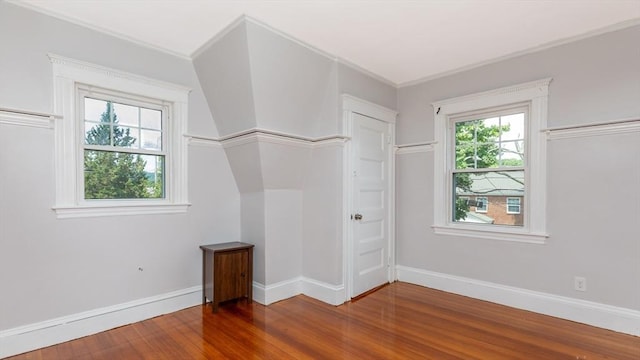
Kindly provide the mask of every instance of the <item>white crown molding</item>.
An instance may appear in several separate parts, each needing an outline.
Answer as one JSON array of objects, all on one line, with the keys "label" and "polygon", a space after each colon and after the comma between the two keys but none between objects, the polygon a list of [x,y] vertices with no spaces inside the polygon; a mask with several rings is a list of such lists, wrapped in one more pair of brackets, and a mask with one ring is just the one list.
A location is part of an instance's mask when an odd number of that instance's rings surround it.
[{"label": "white crown molding", "polygon": [[415,143],[396,145],[395,154],[400,155],[418,153],[425,153],[434,151],[435,145],[438,143],[435,141],[428,141],[430,142]]},{"label": "white crown molding", "polygon": [[124,303],[83,312],[0,331],[0,358],[8,357],[14,355],[68,341],[90,335],[121,326],[151,318],[201,304],[202,300],[202,285],[140,299]]},{"label": "white crown molding", "polygon": [[431,288],[530,311],[542,314],[561,318],[636,336],[640,336],[640,311],[561,296],[462,277],[402,266],[397,266],[398,280]]},{"label": "white crown molding", "polygon": [[199,56],[208,49],[215,44],[240,25],[245,23],[247,19],[247,15],[242,14],[226,26],[194,51],[191,53],[190,58],[194,59]]},{"label": "white crown molding", "polygon": [[515,52],[502,56],[471,64],[447,71],[441,72],[414,80],[397,84],[396,87],[401,88],[417,85],[446,77],[478,68],[508,60],[522,56],[542,51],[559,46],[601,35],[635,26],[640,24],[640,19],[632,19],[581,34],[550,42],[541,45]]},{"label": "white crown molding", "polygon": [[22,110],[0,107],[0,124],[14,125],[41,128],[54,129],[54,120],[61,118],[61,116],[57,115],[34,112]]},{"label": "white crown molding", "polygon": [[616,120],[603,123],[598,123],[579,125],[561,127],[544,129],[542,130],[547,136],[547,140],[554,140],[576,138],[598,136],[612,135],[629,133],[640,132],[640,118],[630,118],[628,119]]},{"label": "white crown molding", "polygon": [[169,55],[185,60],[191,61],[191,58],[187,55],[156,45],[144,41],[113,31],[113,29],[107,29],[96,26],[91,23],[82,21],[78,19],[68,16],[24,2],[15,0],[7,0],[9,3],[46,15],[98,32],[122,40],[138,45],[142,47],[160,52]]}]

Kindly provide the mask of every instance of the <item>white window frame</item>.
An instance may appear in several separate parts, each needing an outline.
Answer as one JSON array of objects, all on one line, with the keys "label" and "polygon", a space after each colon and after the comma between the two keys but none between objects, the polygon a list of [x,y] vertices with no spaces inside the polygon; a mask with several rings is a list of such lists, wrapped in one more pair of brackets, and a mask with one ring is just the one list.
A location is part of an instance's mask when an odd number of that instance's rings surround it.
[{"label": "white window frame", "polygon": [[[488,197],[482,196],[476,196],[475,198],[476,204],[476,208],[475,212],[478,213],[487,213],[488,211],[489,202],[488,201]],[[477,203],[478,199],[484,199],[483,204],[484,205],[485,205],[483,209],[479,209],[479,208],[477,205]]]},{"label": "white window frame", "polygon": [[[506,201],[505,206],[506,204],[506,213],[509,214],[520,214],[522,205],[521,204],[521,198],[517,197],[507,197],[505,201]],[[509,205],[509,200],[517,200],[517,205],[510,205],[512,206],[516,206],[518,207],[518,211],[510,211],[509,209],[510,203]]]},{"label": "white window frame", "polygon": [[[548,90],[551,78],[539,80],[445,100],[433,103],[435,139],[434,156],[434,220],[433,229],[436,234],[472,237],[486,239],[536,243],[544,243],[548,237],[546,230],[546,139],[542,131],[547,125]],[[526,140],[525,149],[526,158],[525,165],[525,193],[529,199],[525,202],[525,225],[521,227],[495,225],[489,226],[454,221],[450,218],[452,213],[451,164],[449,158],[453,140],[450,134],[451,119],[462,114],[469,114],[474,112],[485,113],[494,109],[495,108],[524,104],[528,109],[528,120],[525,125]]]},{"label": "white window frame", "polygon": [[[62,119],[56,121],[54,128],[55,136],[55,176],[56,192],[54,209],[58,218],[128,215],[184,213],[189,208],[188,196],[187,141],[183,135],[187,132],[188,106],[188,88],[85,62],[49,54],[53,66],[54,104],[54,113],[62,115]],[[84,179],[82,175],[84,168],[81,160],[84,138],[84,130],[80,104],[79,87],[88,88],[93,86],[117,93],[124,98],[142,97],[161,101],[167,105],[166,139],[167,153],[165,160],[165,199],[125,199],[90,201],[84,199],[83,184]]]}]

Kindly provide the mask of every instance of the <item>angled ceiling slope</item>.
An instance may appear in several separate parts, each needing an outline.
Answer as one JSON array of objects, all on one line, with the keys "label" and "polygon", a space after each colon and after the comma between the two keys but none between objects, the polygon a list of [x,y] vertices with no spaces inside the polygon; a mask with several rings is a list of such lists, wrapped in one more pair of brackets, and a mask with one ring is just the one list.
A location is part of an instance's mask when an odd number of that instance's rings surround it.
[{"label": "angled ceiling slope", "polygon": [[376,74],[397,86],[471,67],[515,54],[594,33],[607,31],[640,23],[640,0],[579,0],[547,1],[465,0],[455,1],[433,0],[397,0],[393,1],[339,0],[222,1],[212,0],[173,1],[160,0],[113,1],[85,0],[8,0],[13,3],[55,16],[187,58],[241,15],[245,14],[327,53],[333,54],[344,61]]}]

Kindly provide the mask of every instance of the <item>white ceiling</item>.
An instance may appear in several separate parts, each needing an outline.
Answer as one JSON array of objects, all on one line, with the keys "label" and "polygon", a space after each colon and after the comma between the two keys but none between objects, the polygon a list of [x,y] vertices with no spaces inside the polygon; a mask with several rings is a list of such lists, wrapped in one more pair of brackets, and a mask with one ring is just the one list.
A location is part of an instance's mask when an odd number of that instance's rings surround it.
[{"label": "white ceiling", "polygon": [[188,57],[241,15],[245,14],[325,52],[329,53],[400,85],[413,81],[453,71],[606,28],[640,23],[640,0],[370,0],[256,0],[250,1],[206,0],[13,0],[11,2],[183,56]]}]

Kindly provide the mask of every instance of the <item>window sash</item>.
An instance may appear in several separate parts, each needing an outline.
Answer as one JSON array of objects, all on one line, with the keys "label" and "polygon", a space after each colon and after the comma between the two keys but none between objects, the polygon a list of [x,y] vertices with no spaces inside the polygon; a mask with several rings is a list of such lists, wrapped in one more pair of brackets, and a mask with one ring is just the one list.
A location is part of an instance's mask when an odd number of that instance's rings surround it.
[{"label": "window sash", "polygon": [[[171,198],[170,192],[171,187],[169,183],[171,177],[168,175],[171,156],[168,150],[168,115],[171,110],[170,105],[161,101],[137,96],[125,97],[107,89],[95,88],[89,89],[79,84],[76,97],[78,112],[77,122],[79,138],[78,144],[77,187],[78,193],[77,197],[79,204],[90,204],[100,202],[119,201],[139,202],[141,203],[162,201]],[[140,197],[108,198],[102,199],[86,198],[85,185],[85,171],[84,160],[86,151],[100,151],[116,153],[125,153],[137,155],[159,156],[163,158],[162,180],[163,188],[161,197],[152,197],[146,198]],[[161,133],[161,150],[146,149],[141,147],[129,147],[114,145],[104,145],[86,144],[86,124],[101,124],[100,122],[86,121],[85,98],[125,105],[138,108],[138,117],[142,109],[159,110],[161,114],[161,130],[150,129]],[[130,128],[145,130],[141,125],[141,117],[137,119],[138,126],[116,124],[121,128]],[[102,124],[110,126],[113,132],[113,122]],[[137,137],[138,141],[141,141],[141,137]]]}]

